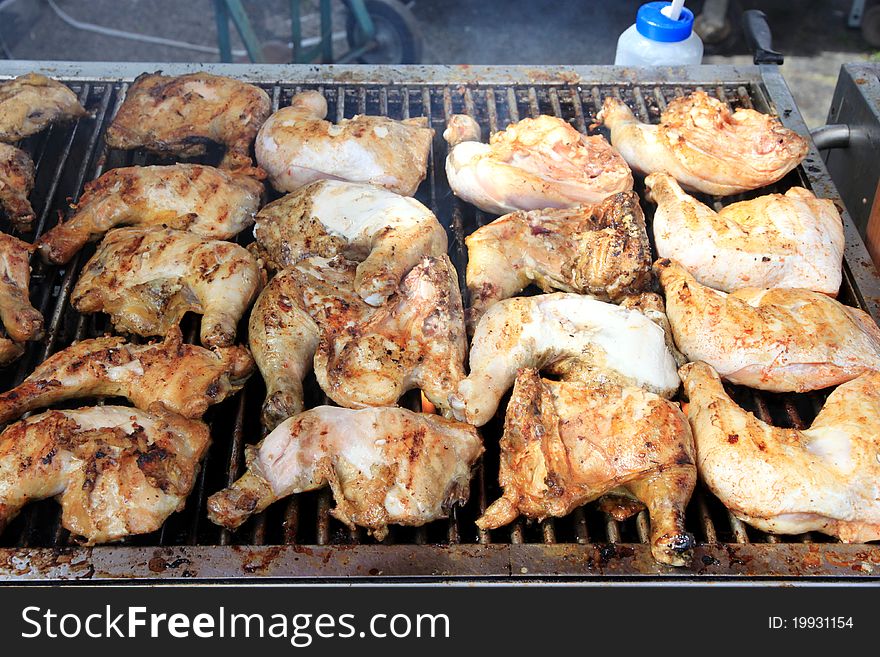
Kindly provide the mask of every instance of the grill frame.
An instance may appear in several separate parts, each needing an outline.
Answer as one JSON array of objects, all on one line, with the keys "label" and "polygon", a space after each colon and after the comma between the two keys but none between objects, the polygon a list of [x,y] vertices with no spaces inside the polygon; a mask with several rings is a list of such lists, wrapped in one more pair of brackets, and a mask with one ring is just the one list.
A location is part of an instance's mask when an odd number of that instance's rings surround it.
[{"label": "grill frame", "polygon": [[[558,542],[553,519],[531,528],[518,520],[503,543],[491,543],[498,533],[478,532],[469,540],[455,516],[440,530],[406,530],[399,545],[365,544],[363,529],[341,535],[325,520],[333,499],[327,490],[302,502],[295,497],[268,521],[265,513],[248,525],[248,540],[222,530],[211,545],[199,545],[206,495],[217,488],[205,482],[212,460],[225,459],[227,482],[239,475],[243,443],[258,439],[244,430],[260,401],[260,388],[249,384],[243,393],[210,412],[215,425],[229,421],[233,429],[227,445],[215,441],[186,510],[148,540],[160,545],[137,543],[88,548],[65,545],[67,536],[44,506],[28,514],[19,546],[0,547],[0,580],[29,581],[140,579],[296,579],[321,580],[350,577],[372,580],[547,579],[668,581],[815,578],[865,582],[880,575],[880,545],[846,545],[813,541],[793,543],[748,529],[728,513],[731,541],[719,540],[708,495],[698,490],[688,514],[697,514],[704,536],[690,568],[670,568],[653,562],[647,542],[647,518],[643,513],[625,529],[607,519],[602,542],[589,542],[595,533],[580,509],[572,516],[569,542]],[[170,76],[202,70],[269,86],[275,109],[289,96],[290,86],[340,88],[329,118],[335,120],[354,112],[342,110],[349,95],[356,97],[356,112],[366,105],[366,94],[380,87],[380,111],[387,108],[390,88],[407,87],[405,99],[393,114],[408,115],[410,100],[421,90],[429,112],[439,105],[446,117],[453,111],[486,112],[482,126],[504,128],[486,105],[474,105],[474,93],[508,93],[508,118],[515,121],[523,100],[510,90],[525,88],[527,112],[536,113],[540,101],[559,108],[559,90],[596,101],[600,88],[613,87],[632,101],[644,120],[650,112],[645,102],[663,98],[660,87],[734,90],[741,101],[776,114],[786,126],[807,137],[808,132],[777,66],[733,66],[669,67],[637,70],[623,67],[431,66],[365,67],[345,66],[34,62],[4,61],[0,80],[35,70],[72,84],[88,98],[96,86],[106,85],[92,129],[86,140],[73,129],[62,129],[42,140],[35,162],[48,154],[56,137],[66,144],[47,188],[44,183],[37,231],[51,225],[50,209],[59,207],[58,186],[74,190],[71,200],[78,198],[83,182],[120,163],[101,147],[102,124],[116,111],[129,84],[140,72],[161,70]],[[846,238],[843,296],[880,319],[880,279],[813,143],[798,175],[818,196],[831,199],[842,213]],[[55,272],[52,287],[39,278],[47,268],[38,265],[31,297],[46,313],[48,339],[30,347],[19,368],[21,376],[58,348],[58,335],[79,340],[92,334],[103,325],[81,315],[71,328],[66,303],[51,303],[69,293],[90,250],[85,250],[67,267]],[[426,190],[420,196],[450,231],[452,259],[461,273],[465,225],[490,219],[450,197],[442,182],[442,136],[435,136]],[[471,492],[480,508],[485,508],[492,470],[480,466]],[[311,543],[290,544],[313,509],[318,518]],[[48,517],[53,547],[32,547],[34,537]],[[755,413],[764,419],[775,417],[762,396],[754,395]],[[71,147],[86,149],[76,172],[67,171]],[[580,130],[587,129],[583,104],[575,103],[573,121]],[[792,427],[802,422],[794,403],[782,403]],[[198,325],[191,321],[184,329],[191,339]],[[274,536],[285,545],[260,545]],[[489,429],[483,436],[493,442],[499,432]],[[432,126],[442,133],[442,123],[432,114]],[[131,163],[147,163],[137,153]]]}]

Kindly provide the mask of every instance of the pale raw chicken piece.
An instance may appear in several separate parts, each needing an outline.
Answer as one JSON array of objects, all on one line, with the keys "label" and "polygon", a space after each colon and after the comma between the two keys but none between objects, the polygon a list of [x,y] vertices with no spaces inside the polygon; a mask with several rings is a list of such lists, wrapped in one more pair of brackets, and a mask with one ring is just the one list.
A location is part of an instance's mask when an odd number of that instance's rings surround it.
[{"label": "pale raw chicken piece", "polygon": [[687,420],[677,404],[638,388],[543,380],[534,368],[519,371],[505,417],[504,433],[500,443],[501,453],[499,479],[504,495],[488,507],[476,524],[482,529],[493,529],[513,521],[520,513],[536,520],[565,516],[578,507],[603,495],[627,493],[642,503],[618,505],[620,521],[647,506],[650,517],[652,554],[658,561],[679,567],[690,563],[695,539],[685,528],[685,510],[696,482],[693,438]]},{"label": "pale raw chicken piece", "polygon": [[868,372],[838,387],[830,396],[808,430],[776,428],[763,422],[730,400],[716,372],[706,363],[693,363],[682,368],[681,374],[689,400],[688,415],[694,434],[699,474],[708,487],[738,518],[766,532],[788,534],[816,531],[835,536],[846,542],[861,543],[880,539],[880,422],[880,373]]},{"label": "pale raw chicken piece", "polygon": [[141,148],[163,155],[189,157],[205,155],[207,143],[219,143],[226,148],[221,164],[222,168],[239,170],[243,173],[253,173],[250,151],[256,134],[271,112],[271,102],[267,93],[258,87],[228,77],[199,72],[178,76],[163,76],[158,73],[140,75],[129,88],[123,103],[106,132],[105,141],[110,148],[127,150]]},{"label": "pale raw chicken piece", "polygon": [[516,295],[533,282],[546,292],[556,290],[594,295],[604,300],[619,300],[624,296],[643,292],[651,283],[651,251],[643,216],[636,193],[623,192],[609,197],[599,204],[511,213],[483,226],[467,237],[468,259],[466,277],[470,300],[468,323],[471,332],[485,311],[498,301]]},{"label": "pale raw chicken piece", "polygon": [[658,255],[679,262],[702,284],[727,292],[745,287],[768,288],[802,288],[836,296],[842,280],[842,263],[845,241],[841,219],[832,201],[818,198],[802,187],[791,188],[784,194],[772,194],[732,204],[716,212],[683,191],[670,175],[658,173],[646,177],[647,197],[658,205],[652,224]]},{"label": "pale raw chicken piece", "polygon": [[16,422],[0,434],[0,532],[30,502],[56,497],[62,506],[61,525],[89,545],[117,540],[132,535],[149,533],[159,529],[171,513],[182,510],[210,441],[210,431],[203,422],[184,418],[169,411],[159,402],[146,411],[118,406],[105,406],[65,411],[51,411]]},{"label": "pale raw chicken piece", "polygon": [[28,199],[29,194],[34,184],[34,165],[30,157],[23,151],[11,145],[0,143],[0,206],[5,212],[11,223],[19,230],[27,231],[31,229],[34,216],[34,211]]},{"label": "pale raw chicken piece", "polygon": [[491,136],[488,144],[481,143],[480,126],[468,115],[453,115],[443,136],[450,146],[445,166],[448,180],[455,195],[489,213],[503,214],[519,210],[570,207],[585,203],[598,203],[610,195],[631,190],[633,186],[632,172],[618,152],[601,136],[585,136],[561,119],[546,115],[524,119]]},{"label": "pale raw chicken piece", "polygon": [[416,200],[372,185],[328,180],[313,183],[266,206],[258,212],[254,233],[259,245],[258,254],[270,268],[281,269],[293,265],[305,257],[318,256],[329,258],[339,254],[360,262],[355,280],[355,290],[369,305],[380,306],[395,292],[404,276],[425,256],[439,256],[447,253],[447,234],[432,212]]},{"label": "pale raw chicken piece", "polygon": [[127,227],[110,231],[84,268],[71,296],[71,304],[81,313],[107,312],[117,330],[144,336],[166,335],[189,311],[203,314],[200,333],[202,344],[209,347],[229,346],[234,343],[238,323],[261,287],[263,274],[255,257],[241,246],[226,241],[212,240],[174,229]]},{"label": "pale raw chicken piece", "polygon": [[426,174],[428,157],[434,133],[424,116],[398,121],[382,116],[359,115],[335,124],[326,121],[327,102],[318,91],[304,91],[293,98],[290,106],[278,110],[267,120],[257,136],[255,148],[258,163],[268,174],[274,188],[282,192],[291,192],[317,180],[332,179],[373,184],[406,196],[413,195]]},{"label": "pale raw chicken piece", "polygon": [[33,249],[32,245],[0,232],[0,316],[8,338],[0,338],[0,365],[4,365],[20,356],[23,351],[21,342],[41,339],[43,332],[43,318],[40,312],[31,305],[29,298],[30,270],[29,257]]},{"label": "pale raw chicken piece", "polygon": [[63,84],[40,74],[30,73],[0,84],[0,142],[12,143],[39,132],[53,123],[75,119],[88,115],[87,111],[81,106],[75,93]]},{"label": "pale raw chicken piece", "polygon": [[331,486],[337,506],[330,514],[350,527],[364,526],[379,540],[384,539],[390,524],[420,526],[447,515],[451,506],[467,501],[472,467],[484,449],[475,427],[428,414],[421,414],[397,407],[354,410],[327,406],[321,406],[290,418],[276,428],[259,445],[246,447],[247,473],[231,486],[208,498],[208,516],[211,521],[230,529],[238,528],[249,516],[260,512],[272,503],[290,495]]},{"label": "pale raw chicken piece", "polygon": [[668,345],[664,328],[637,308],[630,309],[603,302],[589,296],[567,293],[556,293],[529,297],[503,300],[490,307],[477,326],[471,345],[469,376],[459,384],[457,393],[449,400],[456,418],[480,427],[492,418],[504,393],[511,387],[519,369],[526,367],[555,371],[567,380],[641,387],[664,397],[672,397],[680,385],[675,357]]},{"label": "pale raw chicken piece", "polygon": [[692,361],[706,361],[725,379],[733,383],[775,392],[807,392],[846,382],[870,370],[880,370],[880,330],[868,314],[858,309],[846,306],[825,295],[807,290],[781,288],[775,289],[743,288],[728,294],[701,285],[677,262],[662,259],[654,263],[666,296],[666,309],[677,347]]},{"label": "pale raw chicken piece", "polygon": [[163,343],[143,345],[129,344],[121,337],[105,337],[81,341],[55,354],[41,364],[18,386],[0,395],[0,425],[27,412],[72,399],[87,397],[127,397],[140,409],[146,409],[159,400],[171,411],[190,418],[201,417],[211,404],[217,404],[240,389],[254,369],[254,362],[246,348],[237,346],[220,348],[213,351],[184,343],[179,327],[172,327]]},{"label": "pale raw chicken piece", "polygon": [[779,180],[801,162],[809,151],[807,141],[795,132],[783,127],[777,118],[749,109],[739,109],[732,113],[726,104],[700,91],[696,91],[688,96],[671,101],[661,116],[659,125],[641,123],[623,101],[614,97],[607,97],[597,119],[610,129],[611,141],[632,169],[645,174],[661,172],[671,175],[686,189],[722,196],[735,194],[769,185]]},{"label": "pale raw chicken piece", "polygon": [[250,176],[238,175],[213,167],[195,164],[179,164],[168,166],[137,166],[113,169],[87,184],[73,214],[69,220],[54,227],[36,242],[45,261],[55,264],[65,264],[86,242],[99,240],[108,230],[120,225],[161,226],[188,231],[196,235],[216,239],[230,239],[252,224],[261,200],[264,185]]}]

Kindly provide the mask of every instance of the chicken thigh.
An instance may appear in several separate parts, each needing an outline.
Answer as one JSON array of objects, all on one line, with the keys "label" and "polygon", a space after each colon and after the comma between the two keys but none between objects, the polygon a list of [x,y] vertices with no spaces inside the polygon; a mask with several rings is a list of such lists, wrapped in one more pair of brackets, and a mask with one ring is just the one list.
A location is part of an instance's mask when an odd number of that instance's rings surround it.
[{"label": "chicken thigh", "polygon": [[4,211],[14,227],[22,231],[27,231],[31,229],[34,216],[34,211],[28,199],[29,194],[34,184],[34,165],[30,157],[23,151],[11,145],[0,143],[0,206]]},{"label": "chicken thigh", "polygon": [[29,298],[30,270],[29,259],[33,246],[4,233],[0,233],[0,316],[8,338],[0,338],[0,365],[7,363],[21,355],[23,348],[15,343],[40,339],[43,332],[43,318],[40,312],[31,305]]},{"label": "chicken thigh", "polygon": [[818,198],[802,187],[791,188],[784,194],[772,194],[732,204],[716,212],[683,191],[674,179],[665,173],[650,174],[645,181],[648,198],[658,204],[652,223],[658,256],[675,260],[687,269],[699,282],[712,288],[728,292],[745,287],[770,288],[803,288],[836,296],[842,280],[841,268],[845,241],[841,219],[832,201]]},{"label": "chicken thigh", "polygon": [[706,363],[691,363],[682,368],[681,374],[689,400],[688,413],[696,444],[699,475],[713,493],[739,518],[763,531],[786,534],[817,531],[839,537],[844,542],[865,542],[880,539],[880,422],[880,372],[868,372],[838,387],[830,396],[809,429],[803,430],[777,428],[763,422],[734,403],[727,394],[716,372]]},{"label": "chicken thigh", "polygon": [[[518,373],[506,414],[498,479],[504,495],[488,507],[476,524],[483,529],[492,529],[511,522],[521,513],[536,520],[564,516],[579,506],[621,487],[646,505],[650,515],[652,553],[657,561],[677,566],[688,565],[695,539],[685,530],[685,510],[696,482],[693,439],[687,420],[676,404],[639,388],[543,380],[535,369],[523,369]],[[640,508],[628,505],[631,514]]]},{"label": "chicken thigh", "polygon": [[252,224],[261,201],[263,184],[253,178],[198,164],[179,164],[168,166],[139,166],[113,169],[86,185],[72,218],[48,231],[36,242],[45,261],[55,264],[66,264],[86,242],[99,240],[108,230],[120,225],[161,226],[188,231],[200,236],[215,239],[230,239]]},{"label": "chicken thigh", "polygon": [[71,296],[72,305],[81,313],[107,312],[117,330],[144,336],[166,335],[188,311],[202,314],[201,343],[207,347],[228,346],[234,342],[238,322],[252,302],[262,283],[262,272],[254,256],[242,247],[226,241],[210,240],[171,228],[118,228],[108,233],[94,255],[85,266]]},{"label": "chicken thigh", "polygon": [[618,98],[607,97],[597,119],[610,129],[612,143],[631,167],[642,174],[662,172],[673,176],[684,188],[715,195],[731,195],[769,185],[779,180],[802,161],[808,150],[807,141],[795,132],[783,127],[777,118],[749,109],[739,109],[732,113],[726,104],[698,90],[687,96],[671,101],[661,116],[659,126],[639,122],[624,102]]},{"label": "chicken thigh", "polygon": [[280,109],[267,120],[257,136],[255,150],[258,163],[268,174],[274,189],[283,192],[292,192],[316,180],[331,179],[372,184],[406,196],[412,196],[426,175],[428,157],[434,133],[424,116],[398,121],[382,116],[361,115],[332,124],[325,120],[328,108],[325,98],[316,91],[304,91],[293,98],[290,106]]},{"label": "chicken thigh", "polygon": [[440,256],[447,252],[447,235],[432,212],[416,200],[371,185],[323,179],[266,206],[257,215],[255,233],[261,258],[270,268],[283,269],[308,256],[332,257],[339,254],[360,262],[355,280],[355,290],[369,305],[380,306],[395,292],[404,276],[425,256]]},{"label": "chicken thigh", "polygon": [[467,115],[454,115],[443,135],[449,145],[446,167],[447,178],[454,194],[488,213],[503,214],[519,210],[533,210],[574,206],[585,203],[598,203],[610,195],[631,190],[634,183],[630,169],[615,149],[601,136],[585,136],[561,119],[545,115],[524,119],[491,136],[489,144],[481,143],[479,125]]},{"label": "chicken thigh", "polygon": [[171,411],[189,418],[199,418],[209,406],[220,402],[240,389],[253,371],[254,361],[245,347],[227,347],[211,350],[183,343],[179,327],[172,327],[163,343],[135,346],[118,337],[105,337],[81,341],[55,354],[40,365],[20,385],[0,395],[0,425],[27,412],[71,399],[87,397],[127,397],[140,409],[146,409],[159,400]]},{"label": "chicken thigh", "polygon": [[252,165],[250,150],[256,134],[271,112],[271,102],[267,93],[258,87],[227,77],[200,72],[173,77],[157,73],[140,75],[131,85],[123,103],[105,135],[105,141],[110,148],[127,150],[141,148],[160,154],[187,157],[205,155],[207,142],[219,143],[227,148],[220,167],[248,172]]},{"label": "chicken thigh", "polygon": [[666,294],[667,312],[677,346],[690,360],[708,362],[726,381],[774,392],[804,392],[823,388],[848,381],[869,370],[880,370],[880,330],[868,314],[858,309],[846,306],[823,294],[801,289],[775,289],[743,288],[728,294],[701,285],[680,264],[667,260],[658,260],[655,266]]},{"label": "chicken thigh", "polygon": [[230,529],[238,528],[248,517],[265,509],[270,504],[289,495],[331,486],[337,505],[330,513],[351,528],[365,526],[380,541],[386,536],[389,524],[419,526],[447,515],[449,508],[467,500],[472,467],[484,449],[475,427],[428,414],[419,414],[398,407],[354,410],[327,406],[321,406],[290,418],[276,428],[259,445],[246,447],[247,473],[231,486],[208,498],[208,516],[211,521]]},{"label": "chicken thigh", "polygon": [[0,142],[12,143],[39,132],[53,123],[75,119],[85,116],[89,113],[81,106],[75,93],[63,84],[40,74],[30,73],[0,84]]},{"label": "chicken thigh", "polygon": [[470,299],[468,323],[471,332],[485,311],[496,302],[516,295],[533,282],[546,291],[556,290],[594,295],[604,300],[613,300],[645,290],[651,283],[651,252],[642,212],[636,194],[624,192],[607,198],[601,204],[511,213],[481,227],[466,238],[468,261],[466,276]]},{"label": "chicken thigh", "polygon": [[56,497],[62,506],[62,525],[88,545],[117,540],[127,536],[152,532],[160,528],[171,513],[181,510],[194,483],[200,462],[210,442],[209,428],[201,421],[187,419],[170,412],[159,402],[146,411],[126,407],[106,406],[65,411],[51,411],[16,422],[0,434],[0,532],[30,502]]}]

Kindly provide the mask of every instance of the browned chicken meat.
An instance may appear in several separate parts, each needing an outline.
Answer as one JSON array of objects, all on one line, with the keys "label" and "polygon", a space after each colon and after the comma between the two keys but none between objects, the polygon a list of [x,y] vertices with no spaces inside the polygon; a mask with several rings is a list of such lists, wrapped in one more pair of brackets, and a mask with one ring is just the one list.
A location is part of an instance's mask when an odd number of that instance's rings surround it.
[{"label": "browned chicken meat", "polygon": [[128,397],[138,408],[146,409],[159,400],[170,410],[189,418],[199,418],[211,404],[219,403],[242,388],[255,366],[247,348],[235,346],[212,350],[183,343],[179,327],[172,327],[163,343],[143,345],[129,344],[121,337],[107,337],[85,340],[56,353],[40,365],[20,385],[0,395],[0,425],[27,412],[71,399],[89,397]]},{"label": "browned chicken meat", "polygon": [[88,545],[118,540],[131,535],[148,533],[159,529],[171,513],[182,509],[194,483],[200,462],[210,442],[209,428],[201,421],[184,418],[169,411],[159,402],[146,411],[114,405],[65,411],[51,411],[22,420],[8,427],[0,436],[0,532],[30,502],[56,497],[62,507],[62,525]]},{"label": "browned chicken meat", "polygon": [[267,398],[263,408],[263,422],[269,429],[302,409],[302,379],[313,366],[321,388],[335,403],[350,407],[392,405],[408,390],[420,388],[432,403],[447,411],[449,396],[463,379],[466,344],[461,301],[456,274],[446,255],[434,258],[424,258],[402,281],[399,292],[378,309],[368,305],[353,292],[356,264],[339,257],[333,259],[311,258],[274,277],[259,297],[250,318],[250,345],[267,387]]},{"label": "browned chicken meat", "polygon": [[30,230],[34,217],[34,211],[28,199],[29,194],[34,184],[34,165],[30,157],[23,151],[11,145],[0,143],[0,205],[13,225],[18,229],[24,231]]},{"label": "browned chicken meat", "polygon": [[713,493],[740,519],[764,531],[787,534],[817,531],[839,537],[844,543],[880,540],[880,372],[868,372],[834,390],[808,430],[784,429],[766,424],[738,406],[727,394],[717,374],[706,363],[692,363],[682,368],[681,373],[689,399],[688,412],[696,443],[699,474]]},{"label": "browned chicken meat", "polygon": [[308,256],[332,257],[341,253],[350,259],[359,261],[355,282],[356,291],[369,305],[380,306],[395,292],[404,276],[425,256],[440,256],[447,252],[447,235],[434,214],[418,201],[371,185],[323,179],[265,206],[258,214],[254,231],[260,256],[271,269],[283,269]]},{"label": "browned chicken meat", "polygon": [[337,505],[331,512],[334,517],[353,528],[357,525],[365,527],[380,541],[387,533],[389,524],[418,526],[446,516],[452,506],[467,500],[472,466],[483,451],[482,443],[474,427],[433,415],[416,413],[397,407],[354,410],[327,406],[321,406],[290,418],[269,434],[259,445],[246,447],[247,473],[231,486],[211,496],[208,501],[208,516],[211,521],[231,529],[237,528],[250,516],[260,512],[270,504],[289,495],[331,486]]},{"label": "browned chicken meat", "polygon": [[620,98],[607,97],[597,119],[611,130],[611,142],[634,170],[647,174],[661,172],[671,175],[686,189],[717,195],[730,195],[772,184],[796,167],[807,154],[808,145],[805,139],[793,131],[783,127],[777,118],[749,109],[741,108],[733,112],[726,104],[699,90],[687,96],[673,100],[662,114],[659,125],[642,124]]},{"label": "browned chicken meat", "polygon": [[195,73],[173,77],[155,73],[140,75],[129,88],[124,102],[106,133],[105,139],[108,147],[125,150],[141,148],[164,155],[188,157],[205,155],[207,143],[214,142],[225,146],[226,150],[220,166],[229,169],[249,169],[252,165],[250,150],[256,134],[271,112],[271,102],[266,92],[256,86],[226,77],[203,73]]},{"label": "browned chicken meat", "polygon": [[487,309],[496,302],[516,295],[533,282],[546,292],[557,290],[593,295],[604,300],[613,300],[645,290],[651,281],[651,253],[643,215],[636,195],[630,191],[611,196],[598,205],[583,205],[568,209],[550,209],[508,214],[480,228],[466,238],[468,261],[466,277],[470,298],[468,322],[471,331]]},{"label": "browned chicken meat", "polygon": [[87,111],[81,106],[75,93],[63,84],[39,74],[30,73],[0,84],[0,142],[11,143],[41,131],[53,123],[79,118],[87,115]]},{"label": "browned chicken meat", "polygon": [[41,338],[43,331],[43,318],[40,312],[33,307],[29,300],[30,269],[29,257],[33,247],[29,244],[0,232],[0,316],[8,338],[0,338],[0,365],[6,364],[21,355],[23,349],[18,343]]},{"label": "browned chicken meat", "polygon": [[450,186],[456,195],[487,212],[501,214],[522,210],[569,207],[584,203],[598,203],[611,194],[632,190],[633,182],[631,171],[618,152],[601,136],[585,136],[561,119],[546,115],[524,119],[491,136],[489,144],[482,143],[479,125],[468,115],[454,115],[444,135],[450,149],[446,161],[446,173]]},{"label": "browned chicken meat", "polygon": [[846,382],[869,370],[880,371],[880,330],[868,314],[858,309],[846,306],[823,294],[797,288],[743,288],[728,294],[701,285],[679,263],[659,259],[655,265],[666,295],[667,313],[677,346],[692,361],[705,361],[718,371],[722,378],[733,383],[776,392],[807,392]]},{"label": "browned chicken meat", "polygon": [[201,343],[208,347],[228,346],[234,343],[238,323],[256,295],[262,283],[262,272],[254,256],[241,246],[226,241],[212,240],[174,229],[129,227],[116,229],[108,233],[94,255],[85,266],[71,296],[72,305],[81,313],[105,312],[110,314],[114,325],[118,330],[143,336],[165,335],[190,311],[203,315],[201,325]]},{"label": "browned chicken meat", "polygon": [[[476,525],[485,530],[508,524],[521,514],[537,520],[565,516],[579,506],[610,492],[631,494],[647,507],[651,520],[651,552],[658,561],[677,566],[688,565],[695,541],[685,528],[685,510],[696,483],[696,472],[693,439],[689,425],[678,405],[638,388],[544,380],[534,368],[519,371],[507,411],[501,446],[499,479],[504,495],[487,509]],[[639,504],[618,504],[618,520],[643,508]]]},{"label": "browned chicken meat", "polygon": [[370,183],[407,196],[413,195],[426,174],[428,157],[434,132],[428,125],[428,119],[424,117],[396,121],[387,117],[361,115],[333,124],[325,120],[328,103],[318,91],[304,91],[293,98],[290,106],[280,109],[266,121],[256,138],[255,150],[258,163],[267,172],[274,188],[283,192],[291,192],[314,181],[325,179]]},{"label": "browned chicken meat", "polygon": [[261,200],[264,185],[254,178],[199,164],[179,164],[168,166],[139,166],[113,169],[87,185],[72,217],[67,221],[56,226],[37,241],[43,259],[53,264],[65,264],[86,242],[98,240],[109,230],[120,225],[161,226],[188,231],[200,236],[215,239],[230,239],[252,224]]}]

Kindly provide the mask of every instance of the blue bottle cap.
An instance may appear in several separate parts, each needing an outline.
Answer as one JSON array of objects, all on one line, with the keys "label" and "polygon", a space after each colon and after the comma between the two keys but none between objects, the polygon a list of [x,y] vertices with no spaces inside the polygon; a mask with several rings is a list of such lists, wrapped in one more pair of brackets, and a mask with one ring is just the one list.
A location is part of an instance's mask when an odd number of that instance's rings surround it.
[{"label": "blue bottle cap", "polygon": [[637,31],[648,39],[661,42],[677,42],[685,40],[691,35],[694,21],[694,15],[689,9],[682,7],[678,20],[672,20],[660,11],[665,7],[670,6],[672,2],[657,1],[644,4],[640,7],[637,13],[636,23]]}]

